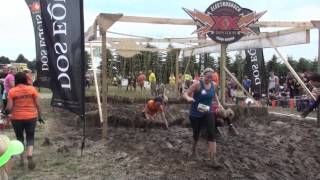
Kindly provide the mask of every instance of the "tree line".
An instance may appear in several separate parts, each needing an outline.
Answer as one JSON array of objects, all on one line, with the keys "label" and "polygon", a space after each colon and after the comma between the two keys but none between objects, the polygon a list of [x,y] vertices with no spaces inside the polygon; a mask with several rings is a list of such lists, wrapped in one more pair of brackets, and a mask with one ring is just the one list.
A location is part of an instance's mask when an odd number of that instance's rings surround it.
[{"label": "tree line", "polygon": [[[148,70],[152,70],[156,75],[159,82],[168,83],[170,74],[175,74],[177,54],[174,50],[166,53],[152,52],[142,52],[130,58],[125,58],[108,50],[107,56],[108,61],[109,77],[116,74],[110,70],[115,67],[118,69],[117,74],[121,74],[123,77],[136,76],[142,70],[145,74]],[[210,54],[205,54],[201,62],[196,56],[186,57],[179,61],[179,73],[183,74],[185,73],[190,73],[193,77],[197,74],[200,74],[201,64],[203,64],[205,68],[210,67],[217,71],[220,71],[219,62],[220,64],[220,57],[213,56]],[[280,83],[284,83],[286,77],[289,71],[281,59],[278,59],[276,55],[273,55],[271,59],[267,59],[259,63],[260,72],[260,76],[262,79],[262,88],[265,89],[267,85],[267,80],[271,71],[280,78]],[[226,67],[241,81],[247,74],[250,78],[251,63],[238,53],[234,56],[227,56]],[[317,59],[307,59],[302,57],[298,59],[295,59],[289,55],[288,60],[295,71],[299,73],[308,72],[316,72],[317,68]],[[149,45],[150,49],[155,47]]]},{"label": "tree line", "polygon": [[[138,75],[139,71],[143,71],[145,74],[148,70],[152,70],[156,75],[159,82],[168,83],[170,74],[176,74],[176,67],[177,51],[173,50],[166,53],[160,52],[142,52],[130,58],[125,58],[109,50],[107,51],[108,69],[106,69],[110,78],[120,73],[124,77],[132,76],[135,77]],[[196,56],[182,58],[179,62],[179,73],[183,74],[185,73],[190,73],[193,77],[197,74],[200,74],[201,64],[203,64],[205,68],[210,67],[217,71],[220,71],[219,62],[220,64],[220,57],[216,57],[209,54],[205,54],[201,62]],[[271,59],[260,62],[260,75],[262,79],[262,85],[264,89],[267,85],[266,83],[269,75],[268,73],[272,71],[279,77],[280,83],[284,83],[286,75],[289,71],[287,67],[274,54]],[[250,75],[251,63],[247,61],[244,57],[237,53],[235,56],[227,56],[226,66],[239,80],[243,79],[245,75]],[[313,59],[314,60],[303,58],[295,59],[289,56],[288,61],[296,72],[316,72],[317,68],[317,58]],[[26,63],[32,71],[36,71],[36,61],[34,60],[30,61],[21,54],[14,60],[10,60],[8,57],[2,56],[0,58],[0,64],[21,63]],[[85,66],[88,70],[88,61],[90,61],[90,55],[86,50],[85,55]],[[154,46],[148,45],[149,48],[155,48]]]},{"label": "tree line", "polygon": [[17,58],[14,60],[12,60],[5,56],[0,56],[0,64],[4,64],[17,63],[26,63],[29,69],[33,71],[37,70],[36,69],[36,62],[35,60],[31,61],[30,61],[21,54],[19,54]]}]

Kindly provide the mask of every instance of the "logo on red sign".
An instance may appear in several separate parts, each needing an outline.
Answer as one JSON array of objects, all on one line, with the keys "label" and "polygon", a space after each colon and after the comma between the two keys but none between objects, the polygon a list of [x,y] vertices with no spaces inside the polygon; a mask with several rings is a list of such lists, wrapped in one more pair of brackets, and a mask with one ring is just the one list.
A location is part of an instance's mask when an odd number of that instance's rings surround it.
[{"label": "logo on red sign", "polygon": [[248,26],[258,21],[258,19],[266,13],[265,11],[259,13],[253,12],[249,13],[245,13],[245,10],[235,3],[231,1],[227,0],[222,0],[214,3],[207,9],[205,13],[197,10],[192,11],[184,8],[184,9],[194,20],[199,28],[195,32],[199,34],[206,35],[215,41],[221,43],[226,44],[235,42],[241,38],[245,35],[252,34],[256,34]]}]

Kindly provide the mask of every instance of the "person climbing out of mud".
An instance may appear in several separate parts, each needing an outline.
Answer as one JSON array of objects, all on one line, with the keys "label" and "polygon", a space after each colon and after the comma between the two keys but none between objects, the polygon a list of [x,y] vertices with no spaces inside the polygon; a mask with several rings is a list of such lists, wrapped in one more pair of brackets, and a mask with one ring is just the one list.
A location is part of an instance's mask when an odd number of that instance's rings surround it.
[{"label": "person climbing out of mud", "polygon": [[209,160],[209,164],[215,168],[221,167],[217,160],[216,139],[215,122],[213,119],[214,115],[211,111],[211,107],[212,101],[218,99],[215,90],[214,84],[212,81],[212,75],[214,71],[210,68],[206,68],[204,71],[204,79],[197,82],[191,85],[191,87],[187,89],[183,96],[187,101],[192,103],[189,117],[193,131],[193,136],[194,142],[192,148],[192,156],[197,158],[197,146],[202,126],[203,126],[207,129],[208,151]]},{"label": "person climbing out of mud", "polygon": [[301,115],[302,118],[305,118],[311,112],[319,106],[320,102],[320,74],[314,73],[309,78],[309,82],[313,89],[312,90],[313,94],[316,98],[316,101],[314,101],[305,109]]},{"label": "person climbing out of mud", "polygon": [[156,97],[152,99],[148,100],[144,108],[143,113],[144,116],[147,120],[148,121],[146,127],[147,128],[151,121],[154,121],[157,115],[160,114],[161,120],[164,122],[167,129],[169,128],[168,122],[165,116],[165,112],[164,108],[168,100],[167,96],[164,94],[161,95]]}]

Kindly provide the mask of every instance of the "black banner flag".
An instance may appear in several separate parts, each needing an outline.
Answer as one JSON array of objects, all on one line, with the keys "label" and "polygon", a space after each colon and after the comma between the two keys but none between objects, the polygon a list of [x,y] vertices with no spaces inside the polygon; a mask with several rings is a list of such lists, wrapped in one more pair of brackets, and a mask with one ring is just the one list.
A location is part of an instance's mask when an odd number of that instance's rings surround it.
[{"label": "black banner flag", "polygon": [[65,108],[79,115],[84,115],[84,83],[85,79],[84,70],[84,44],[83,9],[83,0],[40,0],[42,19],[45,41],[47,46],[51,81],[51,87],[53,94],[51,105],[57,107]]},{"label": "black banner flag", "polygon": [[251,74],[248,76],[251,80],[251,85],[253,96],[254,98],[258,99],[260,98],[262,93],[261,92],[262,78],[261,74],[262,74],[261,68],[262,70],[262,63],[264,62],[263,49],[261,48],[257,48],[259,49],[249,49],[245,50],[247,64],[251,65],[250,66],[249,73]]},{"label": "black banner flag", "polygon": [[[245,50],[246,57],[246,61],[250,68],[249,67],[248,74],[249,72],[248,76],[251,80],[251,87],[253,95],[254,98],[258,100],[259,99],[261,98],[262,91],[261,93],[262,78],[261,73],[262,75],[262,67],[264,67],[264,59],[263,50],[262,48],[259,48],[255,49],[249,49]],[[252,27],[249,29],[253,30],[256,34],[259,34],[260,32],[260,28],[258,27]],[[251,13],[253,11],[252,10],[244,8],[244,12],[247,14]]]},{"label": "black banner flag", "polygon": [[30,10],[32,18],[34,30],[35,37],[36,53],[36,68],[37,72],[36,79],[34,85],[38,87],[44,87],[49,88],[50,86],[50,78],[48,60],[48,53],[44,37],[42,19],[41,15],[40,0],[25,0]]}]

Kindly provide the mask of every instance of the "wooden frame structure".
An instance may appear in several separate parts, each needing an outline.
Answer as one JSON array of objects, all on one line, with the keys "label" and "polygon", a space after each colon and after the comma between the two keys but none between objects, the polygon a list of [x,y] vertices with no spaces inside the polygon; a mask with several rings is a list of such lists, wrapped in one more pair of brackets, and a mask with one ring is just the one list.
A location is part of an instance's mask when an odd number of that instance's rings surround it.
[{"label": "wooden frame structure", "polygon": [[[138,51],[162,51],[179,50],[185,56],[191,56],[196,54],[218,52],[221,50],[221,46],[214,42],[210,40],[200,40],[196,37],[178,38],[168,38],[160,39],[145,37],[131,35],[132,38],[119,38],[109,37],[108,39],[106,35],[109,29],[115,22],[140,23],[155,24],[178,25],[187,25],[196,27],[195,22],[191,19],[181,19],[167,18],[149,17],[125,16],[122,14],[113,14],[101,13],[96,18],[93,25],[88,30],[86,33],[86,42],[93,47],[99,46],[102,47],[102,69],[106,69],[107,63],[106,57],[107,49],[107,43],[114,42],[128,42],[128,41],[144,43],[152,42],[159,43],[179,43],[184,44],[189,47],[178,49],[166,49],[134,48],[128,49],[127,47],[119,50]],[[227,47],[222,46],[225,51],[233,51],[242,49],[257,48],[274,48],[282,46],[289,46],[299,44],[306,44],[310,42],[310,29],[318,28],[319,32],[319,48],[320,46],[320,21],[302,22],[280,21],[261,21],[251,26],[279,28],[290,28],[285,30],[244,37],[238,42],[231,44]],[[103,122],[103,137],[105,138],[107,134],[107,73],[102,70],[102,105],[104,121]],[[220,97],[224,103],[225,72],[222,69],[221,74],[221,78],[222,92]],[[176,78],[178,78],[178,57],[177,55],[176,66]],[[320,47],[319,50],[319,55],[318,70],[320,73]],[[97,30],[99,29],[101,37],[97,37]],[[225,67],[223,60],[221,66]],[[320,126],[319,117],[318,119],[318,125]],[[283,39],[288,39],[284,43]]]}]

